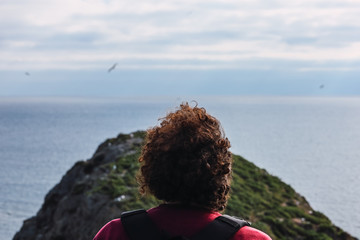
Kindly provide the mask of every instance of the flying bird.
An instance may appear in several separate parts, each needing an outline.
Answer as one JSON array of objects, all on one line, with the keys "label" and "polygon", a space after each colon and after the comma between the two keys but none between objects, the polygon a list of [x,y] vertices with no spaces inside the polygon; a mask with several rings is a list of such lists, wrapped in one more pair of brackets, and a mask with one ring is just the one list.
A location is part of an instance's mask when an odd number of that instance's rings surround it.
[{"label": "flying bird", "polygon": [[108,70],[108,74],[109,73],[115,69],[118,63],[113,64]]},{"label": "flying bird", "polygon": [[323,89],[324,88],[324,84],[323,84],[318,87],[321,89]]},{"label": "flying bird", "polygon": [[25,72],[25,75],[30,76],[30,73],[29,72]]}]

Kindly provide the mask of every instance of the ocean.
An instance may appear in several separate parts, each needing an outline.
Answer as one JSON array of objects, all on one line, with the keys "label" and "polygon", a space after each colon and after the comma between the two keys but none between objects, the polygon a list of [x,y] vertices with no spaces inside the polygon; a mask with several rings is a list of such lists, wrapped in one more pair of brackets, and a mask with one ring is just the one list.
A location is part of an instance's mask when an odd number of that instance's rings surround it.
[{"label": "ocean", "polygon": [[326,214],[335,224],[356,237],[360,238],[360,147],[360,98],[327,97],[228,97],[150,97],[126,98],[0,98],[0,236],[4,239],[11,239],[20,228],[24,219],[34,216],[41,205],[46,194],[76,161],[90,158],[99,144],[107,138],[114,137],[120,133],[128,133],[138,130],[144,130],[159,123],[157,119],[171,111],[182,102],[195,100],[200,107],[205,107],[209,113],[219,119],[232,145],[231,152],[241,155],[286,182],[307,199],[313,208]]}]

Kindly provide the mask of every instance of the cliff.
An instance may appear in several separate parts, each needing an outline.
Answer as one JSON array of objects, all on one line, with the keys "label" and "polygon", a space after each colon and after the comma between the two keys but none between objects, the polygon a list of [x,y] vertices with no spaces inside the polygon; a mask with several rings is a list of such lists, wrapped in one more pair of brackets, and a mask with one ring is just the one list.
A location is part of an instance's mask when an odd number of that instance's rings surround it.
[{"label": "cliff", "polygon": [[[24,221],[23,225],[19,232],[14,236],[13,240],[63,240],[67,239],[87,240],[92,239],[98,230],[111,219],[118,218],[123,211],[140,208],[149,208],[159,203],[154,197],[143,198],[138,195],[135,177],[139,165],[137,161],[144,138],[145,132],[139,131],[128,135],[122,134],[115,138],[109,139],[100,145],[91,159],[78,162],[64,175],[61,181],[46,195],[45,200],[37,215]],[[334,225],[325,215],[312,209],[306,200],[278,178],[271,175],[239,156],[234,156],[232,192],[226,212],[230,215],[235,215],[249,220],[253,226],[266,232],[274,239],[356,239]]]}]

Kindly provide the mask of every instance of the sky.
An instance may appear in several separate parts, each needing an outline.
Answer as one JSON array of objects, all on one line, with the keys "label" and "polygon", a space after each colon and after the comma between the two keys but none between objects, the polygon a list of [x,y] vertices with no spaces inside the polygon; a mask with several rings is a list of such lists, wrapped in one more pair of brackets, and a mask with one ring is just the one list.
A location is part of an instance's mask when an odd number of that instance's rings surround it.
[{"label": "sky", "polygon": [[[179,1],[161,0],[16,0],[0,0],[0,96],[117,96],[140,95],[278,95],[360,96],[360,1],[356,0],[186,0]],[[118,63],[112,71],[107,71],[114,63]]]}]

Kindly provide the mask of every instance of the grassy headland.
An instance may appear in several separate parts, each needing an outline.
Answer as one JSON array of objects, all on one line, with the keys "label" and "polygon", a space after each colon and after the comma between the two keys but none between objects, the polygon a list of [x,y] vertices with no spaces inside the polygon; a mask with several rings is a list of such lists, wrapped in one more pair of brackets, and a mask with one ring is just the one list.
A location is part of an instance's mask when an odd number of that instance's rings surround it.
[{"label": "grassy headland", "polygon": [[[265,170],[259,168],[252,163],[237,155],[234,155],[233,174],[233,178],[231,194],[225,213],[231,215],[238,216],[252,222],[252,226],[261,230],[269,234],[274,240],[279,239],[306,239],[311,240],[354,239],[345,232],[331,223],[331,221],[323,214],[312,209],[306,199],[300,195],[290,186],[282,181],[277,177],[271,175]],[[149,208],[157,205],[160,202],[153,197],[141,197],[138,193],[138,187],[135,178],[139,166],[138,159],[140,152],[141,144],[135,144],[132,148],[131,154],[121,156],[115,161],[102,166],[108,174],[97,182],[93,189],[87,191],[87,194],[101,193],[107,195],[111,198],[116,200],[117,207],[124,211],[140,208]],[[116,144],[120,141],[125,141],[131,137],[128,135],[119,135],[118,138],[109,139],[103,144]],[[137,132],[132,135],[143,138],[146,134],[143,132]]]}]

